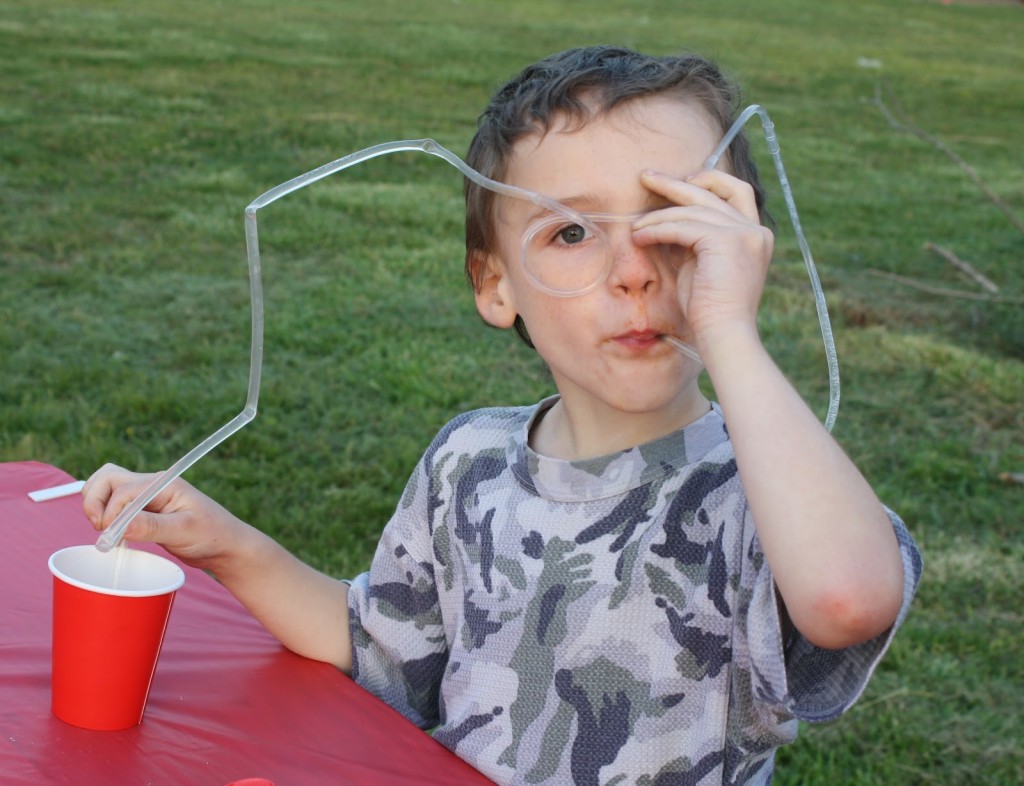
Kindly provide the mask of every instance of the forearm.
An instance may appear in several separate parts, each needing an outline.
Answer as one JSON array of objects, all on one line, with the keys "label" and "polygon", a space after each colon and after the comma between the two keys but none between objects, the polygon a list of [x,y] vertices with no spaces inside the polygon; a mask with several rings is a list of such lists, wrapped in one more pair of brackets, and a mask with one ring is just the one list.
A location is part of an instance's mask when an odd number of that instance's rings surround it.
[{"label": "forearm", "polygon": [[811,642],[827,647],[843,647],[876,636],[891,625],[899,610],[902,594],[902,564],[891,522],[868,483],[782,374],[761,344],[754,329],[717,335],[702,352],[734,445],[737,463],[764,552],[792,622]]},{"label": "forearm", "polygon": [[348,626],[348,585],[315,570],[301,561],[265,534],[250,527],[236,550],[210,568],[218,580],[237,597],[256,619],[287,648],[303,656],[333,664],[348,674],[351,670],[351,650]]}]

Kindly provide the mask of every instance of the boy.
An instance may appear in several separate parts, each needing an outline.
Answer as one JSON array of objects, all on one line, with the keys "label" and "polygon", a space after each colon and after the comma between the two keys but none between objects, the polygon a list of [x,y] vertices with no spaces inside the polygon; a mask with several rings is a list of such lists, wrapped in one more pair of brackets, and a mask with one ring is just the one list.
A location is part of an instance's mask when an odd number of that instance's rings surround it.
[{"label": "boy", "polygon": [[[824,720],[839,716],[858,697],[909,605],[920,571],[920,557],[902,522],[885,507],[768,357],[758,337],[755,318],[774,239],[758,220],[764,200],[742,136],[730,147],[727,172],[701,170],[736,111],[736,93],[713,65],[697,57],[652,58],[618,48],[597,47],[560,53],[528,68],[494,95],[471,146],[467,162],[488,177],[553,198],[583,216],[575,223],[537,204],[467,185],[467,269],[482,319],[526,337],[549,366],[558,394],[534,406],[471,411],[450,422],[428,447],[384,533],[370,571],[347,584],[317,573],[182,481],[171,486],[129,527],[129,539],[157,541],[184,561],[213,572],[283,644],[301,654],[334,663],[499,783],[648,784],[769,783],[775,748],[795,738],[797,719]],[[88,480],[84,506],[95,526],[102,530],[140,489],[145,479],[109,465]],[[694,345],[716,389],[717,405],[704,398],[697,384],[702,364],[672,349],[665,336]]]}]

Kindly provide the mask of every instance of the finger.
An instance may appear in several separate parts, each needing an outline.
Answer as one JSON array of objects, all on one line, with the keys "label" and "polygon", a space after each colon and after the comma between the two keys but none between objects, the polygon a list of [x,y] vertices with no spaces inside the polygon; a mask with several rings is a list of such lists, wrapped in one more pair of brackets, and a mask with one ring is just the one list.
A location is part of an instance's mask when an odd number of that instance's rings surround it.
[{"label": "finger", "polygon": [[[106,502],[98,528],[106,528],[123,512],[126,507],[148,490],[157,474],[150,474],[146,475],[126,472],[121,477],[115,476],[112,482],[112,490]],[[174,501],[174,492],[172,488],[165,488],[146,504],[145,509],[152,512],[162,513]]]},{"label": "finger", "polygon": [[744,215],[754,221],[759,221],[759,215],[756,202],[756,197],[753,187],[747,182],[720,170],[703,170],[687,177],[687,182],[709,191],[725,201]]},{"label": "finger", "polygon": [[671,244],[690,248],[732,238],[731,242],[737,242],[748,251],[770,255],[774,239],[772,233],[765,227],[745,221],[741,223],[715,209],[688,207],[666,209],[663,220],[647,217],[634,224],[633,241],[640,246],[648,246],[656,244]]},{"label": "finger", "polygon": [[116,465],[108,463],[92,474],[86,481],[82,489],[83,501],[83,510],[86,516],[96,529],[100,529],[106,507],[115,489],[117,478],[129,475],[128,471]]},{"label": "finger", "polygon": [[112,524],[123,511],[144,489],[146,484],[143,480],[133,482],[126,482],[120,485],[115,485],[106,503],[99,527],[104,529]]},{"label": "finger", "polygon": [[746,182],[726,173],[716,170],[704,170],[682,179],[676,178],[650,169],[641,174],[641,182],[646,188],[680,205],[701,205],[734,211],[748,220],[760,222],[753,188]]},{"label": "finger", "polygon": [[747,231],[760,225],[750,221],[745,217],[730,209],[724,210],[717,206],[689,205],[663,208],[643,215],[632,224],[633,232],[650,227],[667,224],[676,224],[695,223],[708,226],[741,231]]}]

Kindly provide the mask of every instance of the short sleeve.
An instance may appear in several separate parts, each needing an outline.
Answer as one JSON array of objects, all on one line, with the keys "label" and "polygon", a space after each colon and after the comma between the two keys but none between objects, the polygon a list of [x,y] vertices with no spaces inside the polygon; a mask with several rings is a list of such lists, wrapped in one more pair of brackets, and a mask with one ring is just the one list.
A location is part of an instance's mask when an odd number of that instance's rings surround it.
[{"label": "short sleeve", "polygon": [[429,489],[427,474],[422,461],[408,484],[398,509],[384,530],[369,571],[350,582],[349,603],[349,624],[352,641],[353,679],[418,725],[425,728],[438,724],[438,699],[441,680],[447,659],[447,649],[433,568],[432,551],[427,512]]},{"label": "short sleeve", "polygon": [[750,662],[751,690],[756,699],[776,712],[808,722],[822,722],[835,719],[851,707],[860,696],[907,615],[922,572],[922,559],[918,549],[902,520],[887,508],[898,542],[902,559],[904,580],[902,604],[895,623],[885,632],[872,640],[841,650],[818,648],[796,632],[784,647],[773,580],[762,555],[758,558],[760,548],[755,534],[751,537],[748,555],[763,569],[756,571],[750,590],[751,603],[746,628]]}]

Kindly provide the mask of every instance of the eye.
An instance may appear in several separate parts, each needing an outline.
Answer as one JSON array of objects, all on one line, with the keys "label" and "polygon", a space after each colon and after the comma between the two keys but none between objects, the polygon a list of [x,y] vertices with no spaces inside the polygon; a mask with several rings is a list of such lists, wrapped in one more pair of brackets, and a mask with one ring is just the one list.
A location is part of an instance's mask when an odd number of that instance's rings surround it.
[{"label": "eye", "polygon": [[567,245],[574,245],[583,242],[587,236],[587,230],[579,224],[573,224],[561,228],[556,234],[556,238],[561,242]]}]

